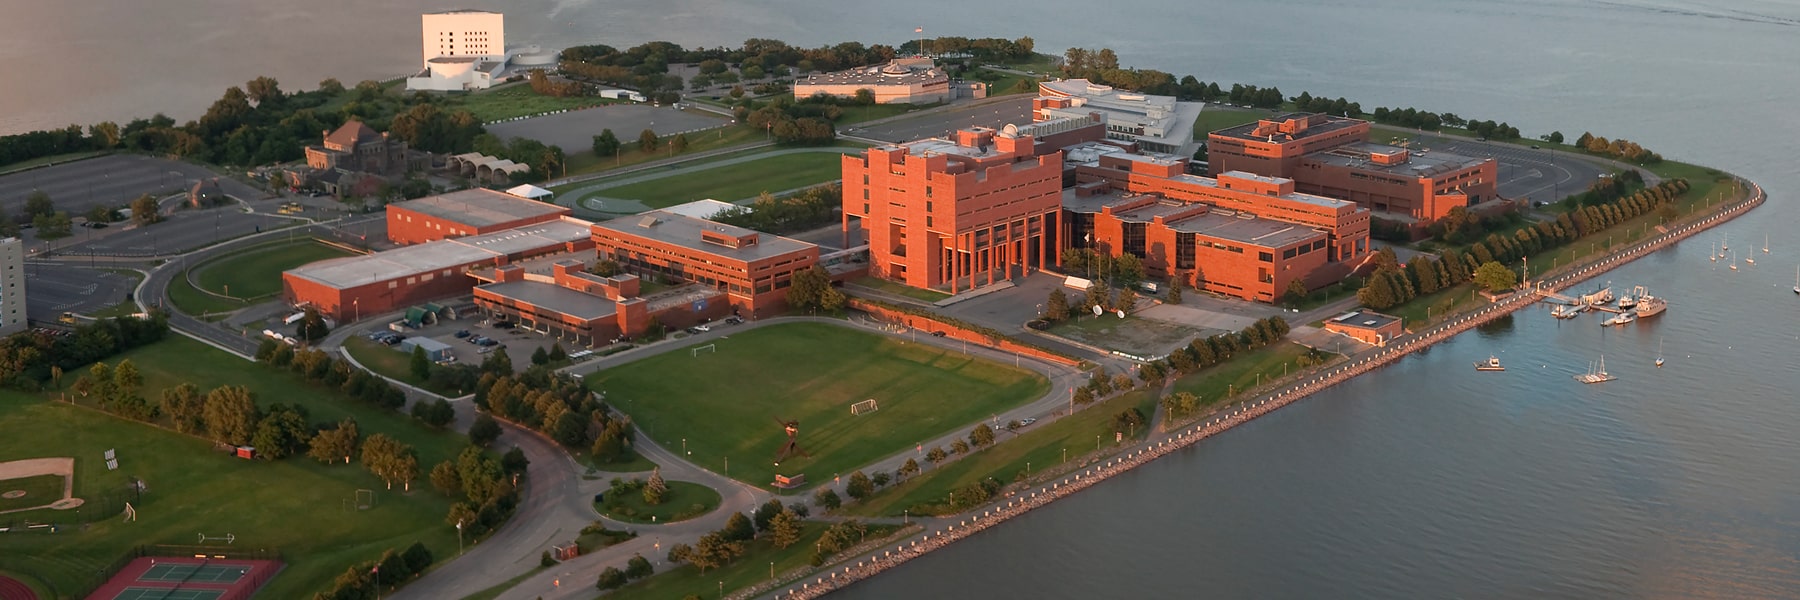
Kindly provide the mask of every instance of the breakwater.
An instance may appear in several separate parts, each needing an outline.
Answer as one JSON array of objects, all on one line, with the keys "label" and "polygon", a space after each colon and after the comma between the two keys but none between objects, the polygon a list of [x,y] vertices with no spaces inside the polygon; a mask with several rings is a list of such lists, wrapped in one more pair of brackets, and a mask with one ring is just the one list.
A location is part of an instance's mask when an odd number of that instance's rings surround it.
[{"label": "breakwater", "polygon": [[[817,598],[1030,511],[1253,419],[1326,388],[1395,361],[1411,353],[1535,303],[1537,296],[1528,291],[1511,295],[1481,309],[1453,316],[1423,331],[1399,339],[1385,347],[1353,355],[1349,361],[1321,372],[1304,374],[1268,394],[1257,396],[1228,410],[1152,440],[1128,452],[1011,496],[1003,502],[891,547],[886,547],[782,589],[774,598]],[[1764,190],[1750,183],[1750,196],[1719,207],[1702,218],[1659,230],[1659,234],[1592,260],[1549,272],[1536,289],[1551,290],[1565,289],[1738,217],[1767,200]]]}]

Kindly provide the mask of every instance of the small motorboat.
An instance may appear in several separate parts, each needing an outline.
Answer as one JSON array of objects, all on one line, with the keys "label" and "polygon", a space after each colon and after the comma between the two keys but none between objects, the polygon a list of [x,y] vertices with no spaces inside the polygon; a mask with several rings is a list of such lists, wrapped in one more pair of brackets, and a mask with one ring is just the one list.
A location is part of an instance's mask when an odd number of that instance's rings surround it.
[{"label": "small motorboat", "polygon": [[1475,370],[1480,371],[1504,371],[1505,369],[1496,356],[1491,355],[1487,360],[1474,363]]}]

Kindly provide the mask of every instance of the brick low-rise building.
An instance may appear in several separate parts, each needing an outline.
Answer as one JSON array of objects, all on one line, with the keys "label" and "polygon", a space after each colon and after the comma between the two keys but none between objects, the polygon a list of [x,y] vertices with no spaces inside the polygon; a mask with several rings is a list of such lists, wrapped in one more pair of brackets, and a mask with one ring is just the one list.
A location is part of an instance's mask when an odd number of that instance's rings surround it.
[{"label": "brick low-rise building", "polygon": [[1320,114],[1295,113],[1212,132],[1208,138],[1208,157],[1211,174],[1239,171],[1294,180],[1297,191],[1356,202],[1384,217],[1419,223],[1435,221],[1456,206],[1469,207],[1497,198],[1497,162],[1491,158],[1473,158],[1440,151],[1434,153],[1369,142],[1371,126],[1367,121]]},{"label": "brick low-rise building", "polygon": [[640,279],[632,274],[602,277],[586,273],[582,261],[565,260],[555,263],[549,277],[533,276],[517,265],[500,266],[491,274],[492,282],[474,288],[474,301],[485,314],[515,321],[527,327],[582,346],[603,346],[616,339],[642,336],[655,322],[667,327],[678,328],[726,316],[731,308],[723,293],[707,287],[691,285],[657,294],[648,298],[640,296]]},{"label": "brick low-rise building", "polygon": [[1370,345],[1380,346],[1404,333],[1402,320],[1396,317],[1364,310],[1350,312],[1324,321],[1324,328],[1328,331],[1341,334]]},{"label": "brick low-rise building", "polygon": [[795,272],[817,265],[820,254],[816,245],[721,223],[662,211],[653,211],[591,225],[591,236],[599,259],[616,261],[627,273],[698,283],[723,293],[733,309],[751,316],[768,316],[786,308],[786,293]]},{"label": "brick low-rise building", "polygon": [[386,209],[388,239],[399,244],[415,244],[451,238],[492,233],[540,223],[555,221],[571,213],[570,208],[527,199],[496,191],[476,188],[420,198],[388,205]]}]

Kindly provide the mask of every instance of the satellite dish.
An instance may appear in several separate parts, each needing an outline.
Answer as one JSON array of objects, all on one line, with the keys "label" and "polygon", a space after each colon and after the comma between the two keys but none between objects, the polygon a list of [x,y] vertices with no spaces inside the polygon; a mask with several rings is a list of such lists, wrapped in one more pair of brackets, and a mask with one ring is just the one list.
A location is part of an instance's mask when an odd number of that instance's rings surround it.
[{"label": "satellite dish", "polygon": [[1118,318],[1122,319],[1126,316],[1124,311],[1121,309],[1117,310],[1116,311],[1116,315],[1117,313]]},{"label": "satellite dish", "polygon": [[1096,305],[1091,308],[1095,316],[1099,316],[1103,314],[1104,310],[1101,306]]}]

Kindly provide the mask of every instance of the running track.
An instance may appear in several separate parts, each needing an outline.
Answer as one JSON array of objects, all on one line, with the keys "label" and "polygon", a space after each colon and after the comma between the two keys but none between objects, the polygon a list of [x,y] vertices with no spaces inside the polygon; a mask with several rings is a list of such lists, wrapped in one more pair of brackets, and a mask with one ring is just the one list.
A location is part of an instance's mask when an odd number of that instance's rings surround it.
[{"label": "running track", "polygon": [[0,600],[37,600],[37,597],[30,587],[27,586],[23,583],[5,576],[0,576]]}]

